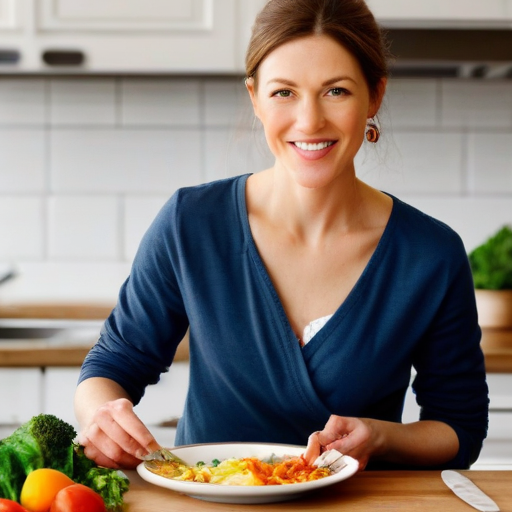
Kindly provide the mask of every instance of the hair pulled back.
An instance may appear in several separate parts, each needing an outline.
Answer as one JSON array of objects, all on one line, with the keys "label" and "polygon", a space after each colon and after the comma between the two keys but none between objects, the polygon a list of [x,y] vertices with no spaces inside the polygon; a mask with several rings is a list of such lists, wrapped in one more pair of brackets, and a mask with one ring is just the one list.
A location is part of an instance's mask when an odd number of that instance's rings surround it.
[{"label": "hair pulled back", "polygon": [[283,44],[301,37],[316,35],[328,35],[352,53],[359,63],[368,85],[371,98],[377,98],[380,81],[388,75],[387,57],[388,53],[382,31],[364,0],[269,0],[257,17],[253,26],[252,35],[246,55],[246,76],[256,78],[258,67],[267,55]]}]

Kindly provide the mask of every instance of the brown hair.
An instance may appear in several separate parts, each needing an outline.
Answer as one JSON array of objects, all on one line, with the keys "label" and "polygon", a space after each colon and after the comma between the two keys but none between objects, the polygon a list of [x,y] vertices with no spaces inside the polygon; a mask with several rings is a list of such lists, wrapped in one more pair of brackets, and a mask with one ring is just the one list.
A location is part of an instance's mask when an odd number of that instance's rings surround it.
[{"label": "brown hair", "polygon": [[294,39],[312,35],[329,35],[355,56],[361,67],[367,82],[372,100],[378,96],[379,84],[388,74],[387,60],[388,51],[383,34],[364,0],[269,0],[257,17],[252,31],[252,35],[246,54],[246,76],[255,78],[259,66],[265,57],[279,46]]}]

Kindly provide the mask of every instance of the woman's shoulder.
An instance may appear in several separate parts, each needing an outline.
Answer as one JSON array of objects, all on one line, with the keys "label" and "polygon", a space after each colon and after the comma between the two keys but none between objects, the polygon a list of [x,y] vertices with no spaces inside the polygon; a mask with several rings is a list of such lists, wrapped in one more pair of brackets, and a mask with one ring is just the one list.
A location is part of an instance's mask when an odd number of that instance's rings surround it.
[{"label": "woman's shoulder", "polygon": [[458,253],[465,253],[464,245],[462,239],[456,231],[443,221],[432,216],[406,202],[391,195],[393,202],[393,213],[396,225],[395,230],[399,237],[403,237],[411,243],[413,243],[427,253],[432,251],[439,252],[454,251]]},{"label": "woman's shoulder", "polygon": [[240,175],[232,177],[226,178],[208,182],[193,186],[183,187],[177,190],[170,199],[175,201],[180,207],[190,206],[202,208],[207,205],[214,205],[219,206],[219,202],[221,203],[229,202],[237,198],[241,188],[249,175]]}]

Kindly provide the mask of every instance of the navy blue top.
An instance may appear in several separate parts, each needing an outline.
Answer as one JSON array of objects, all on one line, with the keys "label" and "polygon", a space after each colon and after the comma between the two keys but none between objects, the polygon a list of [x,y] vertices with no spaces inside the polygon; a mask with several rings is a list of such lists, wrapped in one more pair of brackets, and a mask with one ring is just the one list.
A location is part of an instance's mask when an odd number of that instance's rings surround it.
[{"label": "navy blue top", "polygon": [[183,416],[179,421],[176,444],[240,441],[306,444],[309,433],[322,429],[331,414],[372,418],[400,422],[412,366],[418,371],[413,385],[421,411],[421,418],[443,421],[455,429],[461,445],[457,457],[445,466],[466,468],[477,458],[487,431],[488,395],[472,279],[464,247],[458,235],[449,227],[393,197],[393,210],[378,246],[352,291],[327,323],[303,349],[299,345],[251,235],[245,200],[245,187],[247,175],[178,190],[164,206],[142,240],[130,274],[121,289],[118,303],[105,323],[100,338],[83,363],[80,381],[97,375],[118,381],[137,404],[148,384],[156,383],[172,362],[179,341],[190,326],[190,385]]}]

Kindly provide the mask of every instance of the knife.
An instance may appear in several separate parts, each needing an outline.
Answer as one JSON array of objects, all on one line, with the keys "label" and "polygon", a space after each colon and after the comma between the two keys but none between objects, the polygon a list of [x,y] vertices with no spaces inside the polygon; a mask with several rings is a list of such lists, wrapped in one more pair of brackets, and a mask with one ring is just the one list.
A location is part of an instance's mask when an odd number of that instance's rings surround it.
[{"label": "knife", "polygon": [[482,491],[469,479],[456,471],[448,470],[441,471],[441,476],[445,484],[461,499],[476,509],[482,512],[500,512],[498,505],[488,496]]}]

